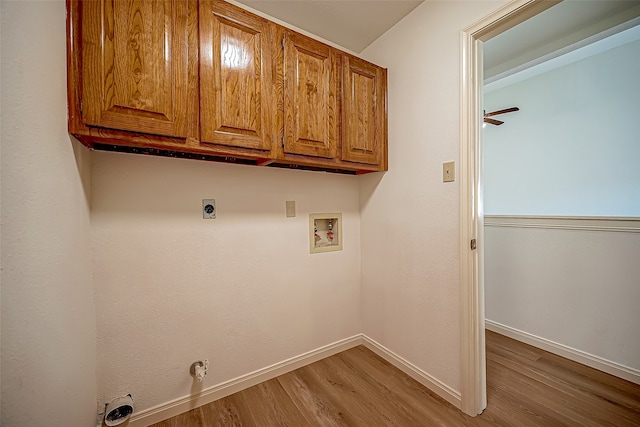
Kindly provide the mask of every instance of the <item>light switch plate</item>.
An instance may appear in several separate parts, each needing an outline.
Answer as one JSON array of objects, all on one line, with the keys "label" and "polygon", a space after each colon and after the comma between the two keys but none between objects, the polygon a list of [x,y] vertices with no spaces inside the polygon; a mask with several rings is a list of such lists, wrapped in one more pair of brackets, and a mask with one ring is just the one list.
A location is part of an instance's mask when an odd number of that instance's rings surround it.
[{"label": "light switch plate", "polygon": [[286,217],[296,217],[296,214],[295,201],[287,201],[285,202],[286,206]]},{"label": "light switch plate", "polygon": [[451,162],[443,163],[443,182],[451,182],[455,181],[455,163],[456,162],[452,161]]},{"label": "light switch plate", "polygon": [[203,219],[216,219],[216,210],[215,199],[203,199],[202,202],[202,207]]}]

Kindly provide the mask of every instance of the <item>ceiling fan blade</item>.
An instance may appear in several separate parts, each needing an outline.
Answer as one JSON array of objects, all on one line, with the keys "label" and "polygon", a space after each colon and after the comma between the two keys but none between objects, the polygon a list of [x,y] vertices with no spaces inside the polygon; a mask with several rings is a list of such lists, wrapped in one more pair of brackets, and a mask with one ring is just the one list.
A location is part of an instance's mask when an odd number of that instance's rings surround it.
[{"label": "ceiling fan blade", "polygon": [[495,125],[500,125],[504,123],[503,121],[498,120],[486,117],[485,116],[484,121],[485,123],[489,123]]},{"label": "ceiling fan blade", "polygon": [[485,113],[484,117],[489,117],[502,114],[507,113],[518,111],[519,111],[519,108],[517,107],[514,107],[506,109],[500,110],[499,110],[487,113]]}]

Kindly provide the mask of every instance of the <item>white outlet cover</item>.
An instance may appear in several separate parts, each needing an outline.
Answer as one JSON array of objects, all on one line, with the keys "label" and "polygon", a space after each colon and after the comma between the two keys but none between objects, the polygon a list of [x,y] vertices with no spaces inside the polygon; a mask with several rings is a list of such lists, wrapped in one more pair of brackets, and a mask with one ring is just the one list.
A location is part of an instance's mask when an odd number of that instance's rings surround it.
[{"label": "white outlet cover", "polygon": [[286,208],[286,217],[296,217],[296,212],[295,201],[287,201],[285,202]]},{"label": "white outlet cover", "polygon": [[202,202],[202,207],[203,219],[216,219],[216,210],[215,199],[203,199]]},{"label": "white outlet cover", "polygon": [[456,162],[452,161],[451,162],[443,163],[443,182],[451,182],[455,181],[455,163]]}]

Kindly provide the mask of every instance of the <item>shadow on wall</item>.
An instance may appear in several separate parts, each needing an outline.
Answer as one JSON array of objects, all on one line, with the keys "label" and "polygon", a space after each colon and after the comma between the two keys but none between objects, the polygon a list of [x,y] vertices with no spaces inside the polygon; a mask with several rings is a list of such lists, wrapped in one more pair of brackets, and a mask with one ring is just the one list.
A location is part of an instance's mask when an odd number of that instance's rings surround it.
[{"label": "shadow on wall", "polygon": [[82,185],[86,202],[87,211],[91,209],[91,151],[84,146],[74,137],[69,135],[70,143],[72,147],[78,172]]},{"label": "shadow on wall", "polygon": [[92,156],[92,190],[101,196],[92,198],[92,215],[126,216],[132,219],[164,218],[197,220],[201,219],[202,199],[216,199],[217,220],[226,219],[232,221],[242,219],[260,221],[279,219],[284,216],[286,200],[297,200],[298,217],[305,211],[339,211],[344,209],[343,205],[344,196],[351,198],[358,185],[358,177],[346,175],[309,171],[268,168],[247,165],[227,164],[185,159],[168,158],[134,154],[93,151]]},{"label": "shadow on wall", "polygon": [[383,172],[381,173],[373,173],[369,174],[359,177],[360,183],[360,210],[366,208],[372,196],[376,190],[383,180],[387,172]]}]

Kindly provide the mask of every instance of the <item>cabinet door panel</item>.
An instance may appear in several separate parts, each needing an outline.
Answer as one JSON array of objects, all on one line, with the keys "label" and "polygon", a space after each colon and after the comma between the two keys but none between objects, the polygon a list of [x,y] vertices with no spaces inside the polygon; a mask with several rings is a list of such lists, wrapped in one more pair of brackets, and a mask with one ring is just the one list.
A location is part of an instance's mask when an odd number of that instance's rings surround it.
[{"label": "cabinet door panel", "polygon": [[201,5],[201,112],[202,116],[201,131],[201,141],[246,148],[269,150],[271,146],[270,112],[271,70],[271,62],[268,21],[222,1],[205,2]]},{"label": "cabinet door panel", "polygon": [[380,164],[384,153],[386,140],[384,72],[385,71],[366,62],[353,57],[345,57],[343,65],[343,109],[342,132],[342,160],[371,164]]},{"label": "cabinet door panel", "polygon": [[284,151],[288,153],[333,158],[337,156],[337,106],[336,95],[338,78],[335,53],[329,46],[290,32],[285,32],[284,46],[285,52],[284,86],[285,132]]},{"label": "cabinet door panel", "polygon": [[186,138],[189,128],[187,122],[189,90],[197,84],[194,78],[189,79],[189,52],[196,52],[197,46],[193,32],[197,31],[196,25],[190,25],[190,14],[196,10],[194,2],[181,0],[94,0],[83,2],[83,120],[86,124],[110,128]]}]

